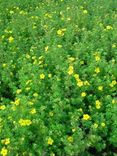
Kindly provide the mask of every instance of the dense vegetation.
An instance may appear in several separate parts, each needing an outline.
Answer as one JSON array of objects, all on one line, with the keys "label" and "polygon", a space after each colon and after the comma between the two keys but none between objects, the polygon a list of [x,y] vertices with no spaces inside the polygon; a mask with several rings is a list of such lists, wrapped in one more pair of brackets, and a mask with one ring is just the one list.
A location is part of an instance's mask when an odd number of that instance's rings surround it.
[{"label": "dense vegetation", "polygon": [[117,96],[116,92],[117,86],[117,63],[116,65],[117,49],[116,41],[117,33],[117,0],[58,0],[0,0],[0,154],[3,156],[86,156],[117,156]]}]

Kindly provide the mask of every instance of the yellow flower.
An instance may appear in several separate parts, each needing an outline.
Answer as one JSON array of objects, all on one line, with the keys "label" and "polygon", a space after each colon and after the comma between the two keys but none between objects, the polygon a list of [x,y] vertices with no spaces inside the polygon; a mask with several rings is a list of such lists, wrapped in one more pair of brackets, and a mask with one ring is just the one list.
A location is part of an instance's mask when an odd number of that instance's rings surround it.
[{"label": "yellow flower", "polygon": [[34,107],[30,112],[30,114],[36,114],[36,109]]},{"label": "yellow flower", "polygon": [[48,74],[48,77],[51,78],[52,76],[52,74]]},{"label": "yellow flower", "polygon": [[68,16],[67,21],[70,21],[72,19],[69,17]]},{"label": "yellow flower", "polygon": [[14,39],[11,35],[8,39],[10,44],[11,43],[15,40]]},{"label": "yellow flower", "polygon": [[4,63],[2,65],[4,68],[8,65]]},{"label": "yellow flower", "polygon": [[89,87],[90,83],[87,81],[88,80],[84,81],[84,85],[88,85]]},{"label": "yellow flower", "polygon": [[40,79],[44,79],[45,77],[45,75],[44,74],[40,74]]},{"label": "yellow flower", "polygon": [[66,29],[61,29],[57,30],[57,35],[60,36],[64,36],[64,31],[65,33]]},{"label": "yellow flower", "polygon": [[100,60],[100,56],[98,55],[96,55],[95,58],[96,61],[99,61]]},{"label": "yellow flower", "polygon": [[0,108],[0,110],[5,110],[6,108],[6,106],[5,105],[1,105]]},{"label": "yellow flower", "polygon": [[10,144],[10,140],[11,139],[7,138],[1,141],[1,142],[6,145]]},{"label": "yellow flower", "polygon": [[71,75],[73,74],[74,70],[73,66],[69,66],[68,70],[68,74]]},{"label": "yellow flower", "polygon": [[71,62],[72,62],[76,59],[74,57],[70,57],[67,59]]},{"label": "yellow flower", "polygon": [[91,117],[87,114],[84,114],[83,116],[83,120],[89,120],[90,118]]},{"label": "yellow flower", "polygon": [[85,97],[86,96],[86,92],[82,92],[81,95],[81,97]]},{"label": "yellow flower", "polygon": [[54,115],[53,112],[49,112],[49,116],[53,117],[52,116]]},{"label": "yellow flower", "polygon": [[31,101],[29,101],[29,104],[30,106],[33,105],[35,104]]},{"label": "yellow flower", "polygon": [[95,70],[96,73],[99,73],[100,72],[100,68],[98,66]]},{"label": "yellow flower", "polygon": [[79,74],[74,74],[74,77],[78,82],[79,78]]},{"label": "yellow flower", "polygon": [[116,46],[116,44],[112,44],[112,48],[115,48]]},{"label": "yellow flower", "polygon": [[98,90],[101,91],[103,90],[103,86],[98,86]]},{"label": "yellow flower", "polygon": [[14,102],[12,102],[16,105],[19,105],[20,103],[20,99],[16,98]]},{"label": "yellow flower", "polygon": [[117,102],[114,98],[112,101],[112,104],[116,104]]},{"label": "yellow flower", "polygon": [[105,123],[101,123],[101,126],[104,127],[107,125]]},{"label": "yellow flower", "polygon": [[114,80],[110,83],[110,87],[114,87],[114,84],[115,86],[117,82],[116,81],[116,80]]},{"label": "yellow flower", "polygon": [[70,142],[73,142],[73,137],[72,136],[68,136],[67,140]]},{"label": "yellow flower", "polygon": [[53,140],[50,136],[47,141],[48,145],[52,145],[54,141]]},{"label": "yellow flower", "polygon": [[31,81],[32,83],[32,80],[28,80],[26,83],[27,86]]},{"label": "yellow flower", "polygon": [[34,97],[38,97],[39,96],[38,93],[34,93],[33,95]]},{"label": "yellow flower", "polygon": [[28,119],[20,119],[19,122],[20,125],[23,126],[28,126],[32,124],[32,121]]},{"label": "yellow flower", "polygon": [[29,59],[31,56],[28,54],[26,54],[26,58]]},{"label": "yellow flower", "polygon": [[52,18],[52,15],[48,13],[47,14],[46,12],[45,17]]},{"label": "yellow flower", "polygon": [[83,65],[84,63],[84,61],[80,61],[80,64]]},{"label": "yellow flower", "polygon": [[47,52],[49,48],[49,46],[46,46],[45,48],[45,52]]},{"label": "yellow flower", "polygon": [[98,128],[98,124],[96,123],[94,123],[93,127],[96,128]]},{"label": "yellow flower", "polygon": [[21,89],[17,89],[16,93],[19,94],[23,91]]},{"label": "yellow flower", "polygon": [[72,129],[73,134],[76,130],[75,128],[72,128]]},{"label": "yellow flower", "polygon": [[27,86],[26,91],[29,91],[30,89],[30,87],[28,87]]},{"label": "yellow flower", "polygon": [[83,109],[81,108],[77,109],[81,112],[83,112]]},{"label": "yellow flower", "polygon": [[83,10],[83,13],[86,14],[89,12],[87,10]]},{"label": "yellow flower", "polygon": [[83,87],[83,81],[79,80],[77,84],[77,86],[81,87],[82,85]]},{"label": "yellow flower", "polygon": [[57,45],[58,48],[62,48],[62,45]]},{"label": "yellow flower", "polygon": [[2,156],[7,156],[8,152],[8,150],[4,147],[3,147],[0,153]]},{"label": "yellow flower", "polygon": [[107,27],[106,25],[106,30],[112,30],[114,28],[112,26],[108,25]]},{"label": "yellow flower", "polygon": [[14,14],[14,11],[12,10],[11,9],[10,14]]},{"label": "yellow flower", "polygon": [[99,109],[101,108],[101,102],[98,100],[96,100],[95,105],[96,103],[96,108]]}]

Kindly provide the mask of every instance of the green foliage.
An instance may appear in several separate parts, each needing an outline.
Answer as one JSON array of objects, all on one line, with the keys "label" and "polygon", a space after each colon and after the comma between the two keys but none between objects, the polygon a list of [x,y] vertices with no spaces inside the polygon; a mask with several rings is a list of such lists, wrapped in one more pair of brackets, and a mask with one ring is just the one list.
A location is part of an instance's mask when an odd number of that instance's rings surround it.
[{"label": "green foliage", "polygon": [[6,1],[0,0],[0,141],[0,154],[3,156],[64,156],[81,156],[106,155],[115,156],[117,152],[117,96],[116,92],[117,88],[117,66],[116,62],[117,50],[116,39],[117,27],[116,16],[117,18],[116,1],[112,0],[83,1],[73,0],[33,0],[29,1],[19,0],[12,0]]}]

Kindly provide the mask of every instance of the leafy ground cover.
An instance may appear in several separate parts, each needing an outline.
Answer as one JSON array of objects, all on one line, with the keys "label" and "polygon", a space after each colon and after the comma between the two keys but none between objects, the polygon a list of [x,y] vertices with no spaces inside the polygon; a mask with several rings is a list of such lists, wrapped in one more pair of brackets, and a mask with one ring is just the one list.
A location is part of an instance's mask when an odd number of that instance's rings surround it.
[{"label": "leafy ground cover", "polygon": [[3,156],[86,156],[117,156],[117,96],[116,92],[117,86],[117,63],[116,65],[117,50],[116,39],[117,35],[117,1],[115,0],[54,0],[10,0],[8,1],[0,0],[0,154]]}]

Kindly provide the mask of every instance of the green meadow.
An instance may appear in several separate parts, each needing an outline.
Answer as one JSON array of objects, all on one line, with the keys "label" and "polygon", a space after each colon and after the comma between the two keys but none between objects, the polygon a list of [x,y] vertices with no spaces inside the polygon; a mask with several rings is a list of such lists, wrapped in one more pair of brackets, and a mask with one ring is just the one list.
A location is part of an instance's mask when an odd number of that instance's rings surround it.
[{"label": "green meadow", "polygon": [[0,156],[117,156],[117,69],[117,0],[7,0],[0,0]]}]

